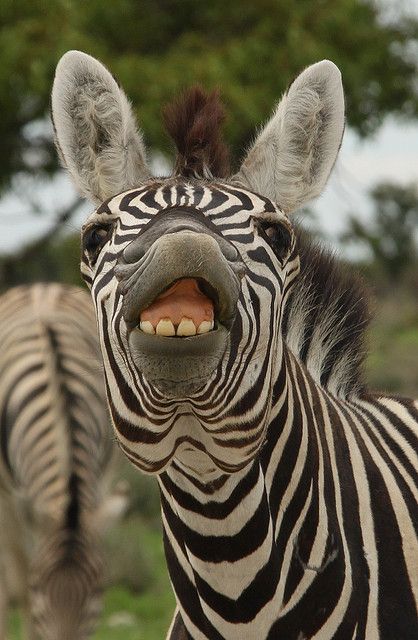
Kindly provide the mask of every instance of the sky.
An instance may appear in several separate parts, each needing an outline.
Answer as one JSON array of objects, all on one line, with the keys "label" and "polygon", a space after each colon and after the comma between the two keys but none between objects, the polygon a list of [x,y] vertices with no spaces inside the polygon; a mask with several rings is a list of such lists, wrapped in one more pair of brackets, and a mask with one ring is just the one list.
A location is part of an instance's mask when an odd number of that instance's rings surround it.
[{"label": "sky", "polygon": [[373,210],[372,202],[368,194],[371,188],[380,182],[388,181],[405,185],[411,183],[418,185],[418,124],[388,118],[379,131],[372,137],[362,141],[353,131],[346,131],[338,159],[324,192],[316,201],[313,207],[316,214],[319,229],[333,241],[346,229],[348,215],[353,214],[364,220],[369,220]]}]

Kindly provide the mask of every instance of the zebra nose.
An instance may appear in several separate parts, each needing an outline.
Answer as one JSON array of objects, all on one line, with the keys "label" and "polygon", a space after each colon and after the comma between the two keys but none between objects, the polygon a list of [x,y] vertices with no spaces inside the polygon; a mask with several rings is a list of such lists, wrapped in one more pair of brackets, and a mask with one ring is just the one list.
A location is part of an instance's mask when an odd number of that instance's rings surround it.
[{"label": "zebra nose", "polygon": [[204,234],[213,237],[216,241],[224,257],[231,263],[240,262],[240,256],[238,251],[233,244],[224,238],[213,228],[205,221],[198,219],[189,213],[187,214],[181,214],[176,211],[159,216],[145,227],[143,231],[125,248],[121,257],[121,262],[127,264],[136,263],[142,259],[157,239],[170,234],[187,233]]},{"label": "zebra nose", "polygon": [[120,261],[115,270],[115,274],[119,281],[118,291],[123,295],[123,312],[125,320],[129,326],[137,326],[140,312],[153,303],[159,295],[180,279],[192,279],[205,283],[214,295],[217,315],[226,327],[231,325],[236,312],[236,307],[240,289],[240,281],[244,274],[244,263],[239,260],[232,262],[226,259],[221,250],[220,245],[210,234],[200,233],[184,228],[176,233],[165,234],[153,243],[144,258],[133,262],[134,252],[129,255],[130,263]]}]

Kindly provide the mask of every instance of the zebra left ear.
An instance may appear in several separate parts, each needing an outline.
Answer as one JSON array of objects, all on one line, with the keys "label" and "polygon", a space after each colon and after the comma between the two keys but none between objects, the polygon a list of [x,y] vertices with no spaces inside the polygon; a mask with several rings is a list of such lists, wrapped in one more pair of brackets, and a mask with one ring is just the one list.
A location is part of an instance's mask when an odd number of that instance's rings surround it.
[{"label": "zebra left ear", "polygon": [[99,204],[111,196],[139,185],[151,175],[146,163],[146,154],[141,134],[137,129],[136,123],[128,100],[108,70],[98,61],[85,53],[77,51],[69,51],[60,60],[57,67],[51,98],[52,112],[57,148],[62,163],[68,170],[76,186],[82,195]]},{"label": "zebra left ear", "polygon": [[340,71],[332,62],[325,60],[309,67],[296,78],[278,105],[272,117],[260,133],[238,172],[232,179],[233,183],[248,188],[276,202],[284,212],[290,213],[321,193],[325,185],[335,161],[341,144],[344,128],[344,98]]}]

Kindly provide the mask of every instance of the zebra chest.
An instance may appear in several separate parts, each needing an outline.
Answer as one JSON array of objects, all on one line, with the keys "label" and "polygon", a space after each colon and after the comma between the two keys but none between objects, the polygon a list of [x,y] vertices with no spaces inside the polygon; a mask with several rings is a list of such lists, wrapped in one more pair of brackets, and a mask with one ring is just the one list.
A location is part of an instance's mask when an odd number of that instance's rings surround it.
[{"label": "zebra chest", "polygon": [[272,513],[262,471],[257,464],[236,476],[219,477],[211,483],[200,484],[178,469],[170,469],[161,479],[165,547],[168,566],[182,618],[192,638],[240,640],[244,638],[268,639],[313,638],[319,629],[324,629],[321,639],[334,638],[337,627],[343,622],[347,638],[352,638],[361,608],[350,603],[356,578],[354,567],[348,562],[347,551],[337,530],[331,526],[327,529],[317,525],[313,496],[308,492],[307,500],[312,502],[312,512],[307,509],[305,499],[299,511],[289,508],[286,517]]}]

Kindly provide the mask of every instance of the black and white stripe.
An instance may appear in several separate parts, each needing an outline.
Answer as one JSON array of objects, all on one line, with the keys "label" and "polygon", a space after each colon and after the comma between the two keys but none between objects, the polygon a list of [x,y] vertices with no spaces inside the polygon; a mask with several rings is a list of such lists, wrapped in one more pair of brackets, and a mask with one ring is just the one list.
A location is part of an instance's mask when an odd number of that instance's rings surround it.
[{"label": "black and white stripe", "polygon": [[[95,220],[102,225],[114,225],[113,237],[106,250],[102,252],[95,266],[98,274],[93,285],[93,294],[99,319],[98,323],[107,380],[109,404],[114,421],[119,425],[118,434],[123,451],[145,471],[155,472],[164,468],[179,445],[179,441],[190,442],[189,427],[182,419],[182,409],[163,399],[157,390],[148,384],[136,367],[128,348],[125,324],[121,309],[122,297],[110,277],[119,255],[132,239],[159,212],[179,206],[194,207],[211,221],[242,252],[247,254],[249,263],[255,259],[269,259],[268,250],[262,247],[259,235],[250,248],[256,226],[253,216],[256,212],[261,219],[284,217],[272,203],[254,195],[223,185],[216,188],[190,184],[179,185],[173,180],[172,184],[160,183],[116,197],[100,209]],[[249,269],[239,302],[239,317],[235,325],[234,340],[229,358],[225,358],[213,381],[191,400],[194,412],[199,422],[199,438],[217,431],[229,434],[227,438],[210,437],[208,452],[216,465],[228,470],[244,466],[253,456],[265,428],[265,415],[269,407],[271,392],[265,381],[273,375],[273,358],[263,361],[262,354],[266,352],[276,353],[280,325],[277,315],[270,315],[270,309],[274,309],[277,295],[273,285]],[[246,399],[246,388],[242,383],[243,372],[259,389],[258,401],[244,417],[242,409]],[[296,255],[294,261],[291,257],[285,267],[287,282],[279,294],[285,298],[298,269],[298,260]],[[138,439],[138,446],[132,448],[130,415],[136,421],[140,418],[145,431],[133,433]],[[260,308],[258,295],[269,296],[268,303]],[[122,391],[116,402],[110,390],[116,386]],[[88,265],[84,262],[81,269],[88,282],[90,278]],[[262,325],[271,327],[271,333],[259,332]],[[235,433],[242,430],[246,432],[245,442]],[[241,421],[240,430],[235,426]],[[238,459],[234,462],[234,450]]]},{"label": "black and white stripe", "polygon": [[[107,491],[106,473],[109,468],[112,445],[105,402],[94,315],[88,295],[79,288],[56,284],[38,284],[14,288],[0,297],[0,427],[1,445],[0,468],[0,510],[2,526],[0,555],[5,566],[14,564],[19,572],[24,601],[29,602],[28,620],[29,632],[45,639],[87,638],[100,612],[103,561],[97,538],[98,519]],[[0,586],[6,599],[8,586],[3,579]]]}]

